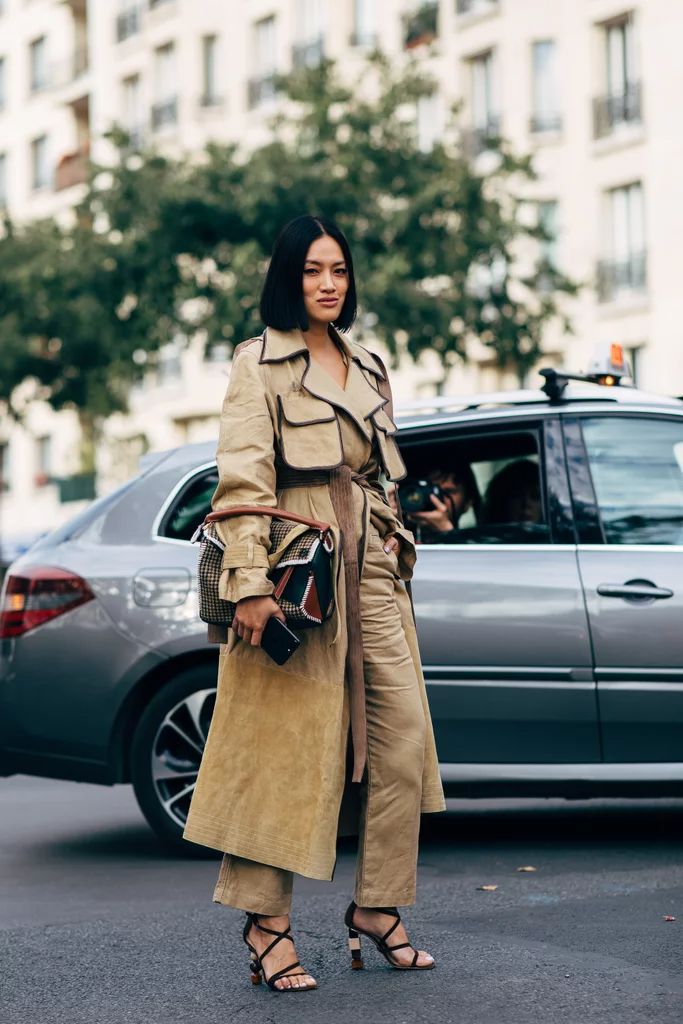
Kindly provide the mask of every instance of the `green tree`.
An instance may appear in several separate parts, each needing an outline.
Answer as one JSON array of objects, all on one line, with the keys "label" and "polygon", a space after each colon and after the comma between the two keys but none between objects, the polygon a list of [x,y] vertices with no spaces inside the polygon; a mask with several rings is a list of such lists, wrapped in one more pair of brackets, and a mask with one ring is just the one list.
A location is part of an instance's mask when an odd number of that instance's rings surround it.
[{"label": "green tree", "polygon": [[524,226],[518,197],[533,172],[529,159],[517,157],[501,141],[493,169],[482,175],[454,144],[440,143],[427,153],[418,148],[414,120],[408,116],[420,97],[434,89],[414,61],[400,71],[377,51],[365,65],[370,87],[341,85],[331,60],[278,80],[289,101],[272,120],[271,141],[247,155],[234,146],[211,145],[199,160],[174,159],[153,151],[133,154],[123,133],[113,132],[118,157],[113,167],[93,167],[87,193],[68,228],[46,221],[18,227],[7,222],[0,247],[0,399],[19,416],[18,384],[33,380],[35,393],[57,408],[75,407],[92,437],[100,418],[125,407],[130,383],[151,365],[163,343],[202,330],[209,346],[235,343],[259,330],[258,295],[273,240],[284,223],[305,211],[334,217],[350,239],[360,288],[360,314],[355,335],[377,334],[395,357],[436,352],[446,369],[467,357],[468,340],[475,337],[491,348],[499,364],[523,374],[538,358],[544,329],[560,312],[563,297],[575,294],[577,286],[548,264],[518,257],[547,236],[540,227]]}]

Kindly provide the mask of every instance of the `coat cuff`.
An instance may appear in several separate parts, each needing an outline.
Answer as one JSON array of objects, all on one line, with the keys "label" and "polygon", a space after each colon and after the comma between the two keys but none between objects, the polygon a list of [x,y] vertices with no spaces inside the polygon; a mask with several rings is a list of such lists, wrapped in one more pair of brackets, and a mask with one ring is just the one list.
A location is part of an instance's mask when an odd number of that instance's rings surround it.
[{"label": "coat cuff", "polygon": [[219,598],[236,603],[245,598],[257,596],[271,596],[274,590],[274,584],[268,579],[266,570],[261,568],[223,568],[219,581]]},{"label": "coat cuff", "polygon": [[269,569],[268,549],[255,541],[249,540],[226,546],[222,560],[222,569],[250,569],[254,568]]},{"label": "coat cuff", "polygon": [[400,541],[400,545],[398,555],[398,561],[399,575],[402,580],[411,580],[413,575],[413,570],[417,557],[417,552],[413,533],[405,527],[401,526],[397,526],[388,536],[397,536]]}]

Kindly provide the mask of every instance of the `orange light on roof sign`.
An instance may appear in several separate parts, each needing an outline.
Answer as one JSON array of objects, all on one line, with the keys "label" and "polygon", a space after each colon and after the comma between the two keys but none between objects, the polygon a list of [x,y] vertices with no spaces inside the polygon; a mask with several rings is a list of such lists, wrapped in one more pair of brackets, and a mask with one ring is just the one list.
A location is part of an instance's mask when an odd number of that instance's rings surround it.
[{"label": "orange light on roof sign", "polygon": [[624,357],[623,348],[621,344],[614,343],[610,345],[610,359],[612,366],[622,369],[624,368]]}]

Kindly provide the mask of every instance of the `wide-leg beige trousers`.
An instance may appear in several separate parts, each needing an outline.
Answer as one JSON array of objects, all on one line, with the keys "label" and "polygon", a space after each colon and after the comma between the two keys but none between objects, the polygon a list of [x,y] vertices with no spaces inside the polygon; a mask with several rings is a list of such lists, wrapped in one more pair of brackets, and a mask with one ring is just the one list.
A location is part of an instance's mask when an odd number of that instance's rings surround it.
[{"label": "wide-leg beige trousers", "polygon": [[[354,898],[359,907],[412,905],[415,901],[421,794],[426,725],[417,680],[395,597],[398,582],[396,554],[385,552],[377,530],[371,524],[360,586],[367,724],[367,771],[361,787],[361,804]],[[288,914],[292,906],[293,872],[224,853],[212,901],[269,916]],[[296,789],[292,790],[291,799],[296,800]]]}]

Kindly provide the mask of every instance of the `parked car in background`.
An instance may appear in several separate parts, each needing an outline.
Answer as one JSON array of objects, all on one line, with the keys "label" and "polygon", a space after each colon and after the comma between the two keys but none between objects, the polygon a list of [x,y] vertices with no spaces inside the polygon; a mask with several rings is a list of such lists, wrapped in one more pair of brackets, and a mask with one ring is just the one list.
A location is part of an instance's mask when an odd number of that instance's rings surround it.
[{"label": "parked car in background", "polygon": [[[449,796],[539,795],[574,797],[682,793],[683,782],[683,402],[626,388],[571,382],[552,397],[533,390],[434,401],[399,417],[401,446],[411,475],[419,476],[426,457],[448,465],[468,463],[483,501],[461,518],[452,544],[424,544],[417,563],[414,590],[419,636],[445,791]],[[218,657],[197,614],[195,528],[208,510],[217,479],[213,444],[185,446],[149,459],[140,475],[41,540],[11,566],[3,587],[0,617],[0,774],[24,773],[107,784],[131,782],[149,824],[172,847],[202,854],[180,838],[212,714]],[[535,512],[519,518],[485,507],[494,480],[522,465],[537,480]]]}]

